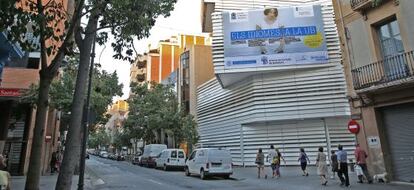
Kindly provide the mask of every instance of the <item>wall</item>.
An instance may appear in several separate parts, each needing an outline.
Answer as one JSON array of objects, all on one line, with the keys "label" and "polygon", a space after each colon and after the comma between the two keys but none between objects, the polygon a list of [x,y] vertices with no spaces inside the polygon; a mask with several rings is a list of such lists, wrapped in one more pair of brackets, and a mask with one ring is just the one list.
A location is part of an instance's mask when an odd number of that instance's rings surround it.
[{"label": "wall", "polygon": [[215,76],[214,74],[214,70],[212,62],[212,51],[211,46],[201,45],[194,45],[190,47],[190,62],[189,66],[190,72],[190,112],[193,116],[197,116],[197,87],[202,84],[211,79]]}]

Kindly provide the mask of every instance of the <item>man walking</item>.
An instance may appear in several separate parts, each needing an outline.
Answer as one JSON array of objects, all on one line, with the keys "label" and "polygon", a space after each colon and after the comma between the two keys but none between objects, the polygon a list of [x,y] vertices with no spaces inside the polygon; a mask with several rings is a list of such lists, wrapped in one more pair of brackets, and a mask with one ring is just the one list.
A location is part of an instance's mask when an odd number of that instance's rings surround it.
[{"label": "man walking", "polygon": [[341,181],[341,186],[344,186],[349,187],[350,183],[349,182],[348,168],[347,159],[347,152],[343,150],[343,146],[342,145],[338,145],[338,149],[337,156],[339,164],[338,178],[339,177]]},{"label": "man walking", "polygon": [[[366,159],[368,156],[366,152],[361,148],[359,144],[356,145],[355,154],[357,164],[362,168],[363,173],[367,180],[370,184],[372,183],[372,179],[371,176],[370,176],[367,168]],[[363,176],[358,176],[359,180],[358,183],[363,183]]]},{"label": "man walking", "polygon": [[276,175],[276,166],[273,162],[274,158],[275,160],[276,155],[276,151],[273,145],[270,145],[270,148],[268,152],[268,156],[267,158],[268,162],[272,163],[271,164],[272,177],[273,179]]}]

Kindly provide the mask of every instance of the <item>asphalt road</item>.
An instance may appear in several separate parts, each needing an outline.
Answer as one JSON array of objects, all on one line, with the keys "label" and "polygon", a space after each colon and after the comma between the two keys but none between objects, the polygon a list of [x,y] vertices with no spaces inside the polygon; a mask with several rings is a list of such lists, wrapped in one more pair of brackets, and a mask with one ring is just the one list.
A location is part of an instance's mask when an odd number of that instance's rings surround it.
[{"label": "asphalt road", "polygon": [[124,161],[122,162],[99,158],[91,155],[91,159],[87,160],[87,172],[92,182],[94,189],[103,189],[101,190],[110,189],[112,190],[117,189],[122,190],[126,189],[165,190],[170,190],[193,189],[197,190],[208,189],[252,189],[254,186],[244,183],[240,180],[232,178],[227,180],[219,177],[202,180],[197,176],[186,177],[183,171],[165,171],[137,166]]},{"label": "asphalt road", "polygon": [[[87,160],[86,165],[87,182],[86,183],[87,189],[112,190],[185,190],[189,189],[196,190],[212,189],[217,190],[259,190],[290,190],[294,189],[303,190],[327,189],[332,190],[342,190],[347,188],[339,187],[339,179],[329,179],[328,186],[321,186],[315,167],[308,167],[310,174],[307,178],[302,176],[299,167],[281,167],[282,178],[278,179],[258,179],[256,168],[252,167],[248,168],[234,168],[234,174],[231,179],[213,178],[202,180],[197,176],[186,177],[182,171],[165,171],[137,166],[124,161],[120,162],[91,156],[91,159]],[[412,185],[388,184],[377,183],[373,184],[357,184],[355,173],[350,173],[351,189],[356,190],[410,190],[414,189]],[[271,171],[267,167],[266,169],[269,175]]]}]

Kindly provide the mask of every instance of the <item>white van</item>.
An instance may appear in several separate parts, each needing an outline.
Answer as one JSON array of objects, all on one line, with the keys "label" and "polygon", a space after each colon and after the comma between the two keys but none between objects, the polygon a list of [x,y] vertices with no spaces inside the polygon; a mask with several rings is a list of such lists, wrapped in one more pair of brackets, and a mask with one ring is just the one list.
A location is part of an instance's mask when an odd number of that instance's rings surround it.
[{"label": "white van", "polygon": [[185,163],[186,157],[183,149],[166,149],[162,151],[159,156],[156,160],[156,167],[159,168],[163,168],[165,171],[171,168],[179,168],[183,169],[185,167]]},{"label": "white van", "polygon": [[139,165],[141,165],[149,167],[155,167],[156,165],[155,159],[158,158],[159,154],[165,149],[167,149],[167,145],[163,144],[149,144],[144,147],[144,152],[141,158]]},{"label": "white van", "polygon": [[193,151],[192,153],[186,162],[185,173],[188,177],[192,174],[199,174],[201,179],[204,179],[209,176],[221,176],[227,179],[233,174],[232,163],[232,158],[229,150],[217,148],[201,148]]}]

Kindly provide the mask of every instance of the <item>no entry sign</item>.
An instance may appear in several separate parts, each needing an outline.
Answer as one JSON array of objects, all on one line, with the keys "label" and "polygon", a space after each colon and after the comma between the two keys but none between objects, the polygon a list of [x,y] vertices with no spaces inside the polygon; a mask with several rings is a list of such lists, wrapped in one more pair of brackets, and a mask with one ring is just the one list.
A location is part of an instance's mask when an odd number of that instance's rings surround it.
[{"label": "no entry sign", "polygon": [[348,129],[351,133],[356,134],[359,132],[360,128],[360,127],[359,123],[354,120],[350,120],[348,124]]}]

